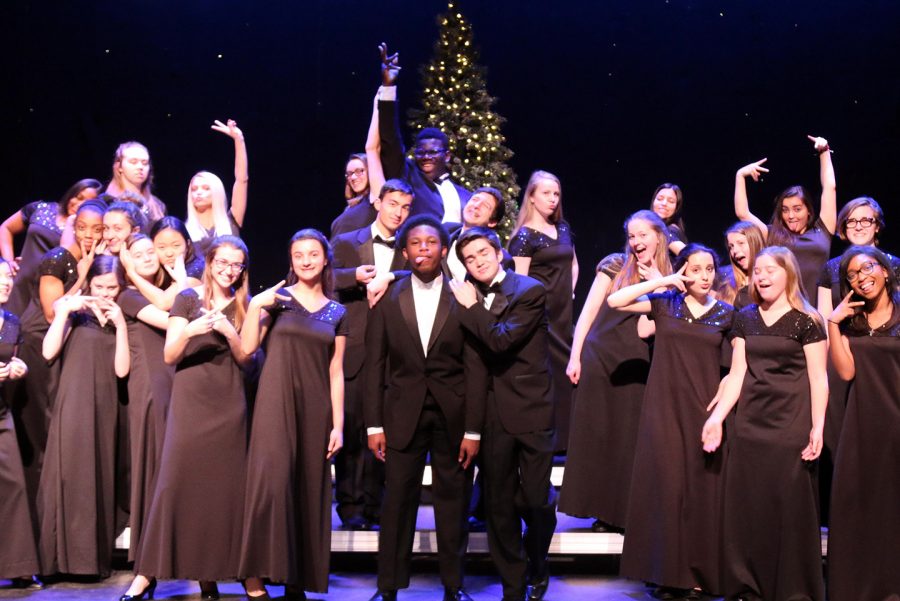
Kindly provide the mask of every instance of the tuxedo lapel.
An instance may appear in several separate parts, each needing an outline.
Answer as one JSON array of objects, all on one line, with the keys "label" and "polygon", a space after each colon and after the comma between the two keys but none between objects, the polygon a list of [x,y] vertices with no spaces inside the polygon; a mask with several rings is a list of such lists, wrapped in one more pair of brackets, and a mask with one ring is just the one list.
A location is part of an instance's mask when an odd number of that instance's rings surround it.
[{"label": "tuxedo lapel", "polygon": [[422,349],[411,284],[411,279],[408,277],[403,279],[397,284],[398,290],[397,289],[398,301],[402,316],[408,328],[418,350],[420,355],[424,357],[424,350]]},{"label": "tuxedo lapel", "polygon": [[365,228],[359,231],[357,238],[359,245],[358,250],[360,262],[360,265],[375,265],[374,256],[373,241],[370,228]]},{"label": "tuxedo lapel", "polygon": [[398,245],[395,249],[391,266],[391,271],[398,271],[406,268],[407,262],[403,255],[401,250]]},{"label": "tuxedo lapel", "polygon": [[438,337],[450,314],[451,298],[452,293],[450,290],[449,282],[445,276],[444,278],[441,291],[440,298],[430,336],[428,346],[429,352]]}]

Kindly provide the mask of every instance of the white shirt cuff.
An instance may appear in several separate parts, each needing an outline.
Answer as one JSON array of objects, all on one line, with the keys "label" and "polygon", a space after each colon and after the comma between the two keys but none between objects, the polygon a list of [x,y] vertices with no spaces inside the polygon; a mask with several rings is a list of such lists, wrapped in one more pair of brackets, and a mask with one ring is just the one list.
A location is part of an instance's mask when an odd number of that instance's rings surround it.
[{"label": "white shirt cuff", "polygon": [[369,427],[366,429],[367,435],[368,437],[368,435],[379,434],[383,434],[384,432],[384,428],[382,427]]},{"label": "white shirt cuff", "polygon": [[396,101],[397,86],[379,86],[379,101]]},{"label": "white shirt cuff", "polygon": [[481,435],[480,433],[472,432],[465,432],[464,437],[466,439],[477,441],[481,441]]}]

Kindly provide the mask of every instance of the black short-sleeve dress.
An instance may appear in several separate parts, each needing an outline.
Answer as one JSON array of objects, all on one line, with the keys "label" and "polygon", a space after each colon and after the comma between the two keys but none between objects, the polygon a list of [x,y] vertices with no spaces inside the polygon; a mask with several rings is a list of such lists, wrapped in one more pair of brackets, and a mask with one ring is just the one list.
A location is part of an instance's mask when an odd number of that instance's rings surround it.
[{"label": "black short-sleeve dress", "polygon": [[722,375],[720,365],[721,347],[732,327],[734,312],[732,306],[719,300],[700,316],[695,318],[688,308],[683,293],[672,291],[650,295],[651,312],[656,328],[653,356],[642,408],[634,464],[621,569],[623,575],[665,586],[686,589],[698,587],[707,592],[719,591],[719,547],[722,480],[724,464],[723,452],[708,456],[702,449],[699,435],[708,416],[706,408],[715,395]]},{"label": "black short-sleeve dress", "polygon": [[[0,522],[3,526],[2,541],[0,548],[0,578],[9,579],[39,573],[39,568],[34,522],[26,490],[25,479],[12,416],[7,400],[7,394],[11,391],[5,382],[0,391]],[[16,349],[21,343],[20,323],[16,315],[4,310],[0,327],[0,362],[7,363],[16,355]]]},{"label": "black short-sleeve dress", "polygon": [[49,327],[40,304],[38,291],[41,277],[48,276],[60,280],[66,292],[78,281],[77,260],[66,248],[58,247],[46,253],[41,260],[35,276],[33,293],[28,307],[22,318],[23,343],[19,349],[19,356],[28,366],[29,372],[24,382],[17,382],[13,403],[13,411],[30,500],[34,504],[32,509],[36,517],[36,498],[50,423],[53,401],[56,395],[60,368],[59,360],[50,364],[43,358],[42,349],[43,339]]},{"label": "black short-sleeve dress", "polygon": [[807,298],[812,304],[816,304],[817,282],[823,267],[829,259],[833,234],[829,232],[819,217],[813,225],[802,234],[798,235],[793,235],[785,245],[794,253],[799,265],[801,276]]},{"label": "black short-sleeve dress", "polygon": [[141,321],[136,317],[150,302],[134,288],[125,288],[117,300],[125,317],[128,328],[131,365],[128,381],[131,483],[130,506],[130,542],[129,559],[133,560],[139,547],[141,535],[153,496],[165,432],[165,425],[175,368],[164,363],[163,356],[165,332]]},{"label": "black short-sleeve dress", "polygon": [[255,402],[249,452],[240,577],[259,576],[314,592],[327,593],[331,536],[331,480],[327,450],[332,424],[331,389],[329,371],[336,336],[348,335],[345,307],[333,301],[313,312],[308,311],[286,288],[278,292],[291,298],[270,309],[272,324],[266,340],[266,357]]},{"label": "black short-sleeve dress", "polygon": [[[574,394],[573,415],[564,479],[559,504],[560,511],[573,516],[597,518],[608,524],[621,528],[625,526],[638,426],[650,364],[650,347],[637,333],[637,315],[612,309],[604,301],[585,339],[581,357],[581,377]],[[613,279],[622,267],[624,255],[614,254],[602,259],[597,269]]]},{"label": "black short-sleeve dress", "polygon": [[17,315],[23,315],[29,304],[34,290],[34,282],[39,264],[46,253],[59,245],[62,232],[58,222],[59,208],[56,202],[37,201],[28,204],[20,210],[25,228],[25,237],[20,254],[19,269],[15,279],[15,284],[5,307],[10,312]]},{"label": "black short-sleeve dress", "polygon": [[574,254],[573,236],[567,223],[563,221],[556,225],[557,235],[555,239],[541,232],[528,227],[522,227],[509,242],[509,252],[512,257],[531,257],[528,275],[542,283],[547,291],[547,310],[549,325],[551,380],[556,434],[555,451],[565,451],[569,435],[573,387],[566,373],[573,337],[572,265]]},{"label": "black short-sleeve dress", "polygon": [[[151,577],[212,581],[234,579],[237,575],[243,509],[247,436],[247,410],[242,372],[235,361],[225,336],[213,331],[189,339],[183,357],[176,367],[156,487],[135,562],[135,572]],[[170,317],[180,317],[192,321],[201,315],[202,302],[195,290],[187,289],[178,294],[170,312]],[[227,319],[234,320],[234,303],[224,310]]]},{"label": "black short-sleeve dress", "polygon": [[116,329],[112,322],[102,326],[92,312],[84,311],[71,314],[71,330],[62,352],[59,385],[54,404],[38,496],[38,516],[40,524],[40,556],[43,574],[63,573],[107,576],[111,571],[111,563],[115,540],[116,496],[115,472],[117,441],[117,413],[120,400],[118,381],[114,368]]},{"label": "black short-sleeve dress", "polygon": [[900,550],[900,411],[900,325],[886,326],[859,332],[846,329],[856,373],[851,385],[834,472],[828,545],[829,598],[833,601],[854,601],[864,599],[889,599],[900,594],[900,571],[897,566]]},{"label": "black short-sleeve dress", "polygon": [[737,313],[733,335],[744,339],[747,368],[737,406],[734,427],[728,434],[723,515],[723,593],[728,597],[774,600],[805,599],[820,601],[824,598],[818,508],[817,462],[802,461],[801,453],[808,443],[812,425],[810,388],[804,346],[826,340],[824,328],[811,317],[795,309],[789,311],[771,325],[765,325],[757,305],[751,305]]}]

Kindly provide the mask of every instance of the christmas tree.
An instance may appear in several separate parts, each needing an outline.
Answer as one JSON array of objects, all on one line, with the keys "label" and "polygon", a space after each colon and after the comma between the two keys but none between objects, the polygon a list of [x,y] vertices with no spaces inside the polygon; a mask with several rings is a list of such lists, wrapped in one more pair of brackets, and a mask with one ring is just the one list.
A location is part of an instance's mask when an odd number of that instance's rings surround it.
[{"label": "christmas tree", "polygon": [[503,192],[506,208],[506,216],[496,229],[505,243],[514,226],[517,213],[516,199],[520,191],[514,172],[506,163],[514,154],[506,145],[500,126],[506,121],[491,109],[497,100],[486,92],[485,69],[477,64],[478,55],[474,47],[472,30],[453,0],[449,0],[447,13],[438,16],[439,36],[432,61],[421,69],[423,81],[422,109],[410,109],[409,125],[414,132],[426,127],[440,128],[449,137],[449,148],[453,157],[450,167],[455,180],[470,190],[484,185],[493,187]]}]

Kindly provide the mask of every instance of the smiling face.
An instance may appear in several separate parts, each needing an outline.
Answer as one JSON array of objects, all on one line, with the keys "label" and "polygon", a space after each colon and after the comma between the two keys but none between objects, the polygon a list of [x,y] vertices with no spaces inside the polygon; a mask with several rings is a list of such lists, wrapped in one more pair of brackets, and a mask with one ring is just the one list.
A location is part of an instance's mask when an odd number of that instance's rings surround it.
[{"label": "smiling face", "polygon": [[148,178],[150,170],[150,159],[147,149],[139,145],[131,145],[124,150],[122,154],[122,159],[118,167],[119,173],[125,180],[137,189],[141,188]]},{"label": "smiling face", "polygon": [[408,233],[405,247],[403,249],[404,258],[410,263],[413,272],[422,279],[428,281],[441,271],[441,260],[447,254],[447,249],[442,246],[441,238],[439,232],[430,225],[424,224],[413,228]]},{"label": "smiling face", "polygon": [[658,238],[657,233],[650,222],[640,219],[633,219],[628,223],[627,232],[627,239],[630,250],[635,256],[639,264],[650,265],[655,257],[658,246]]},{"label": "smiling face", "polygon": [[13,285],[13,277],[10,266],[6,261],[0,263],[0,306],[7,302],[11,293]]},{"label": "smiling face", "polygon": [[217,248],[210,262],[209,267],[213,282],[219,286],[224,290],[230,289],[240,277],[245,267],[246,258],[243,251],[228,245],[224,244]]},{"label": "smiling face", "polygon": [[91,278],[89,286],[90,290],[90,295],[96,297],[112,301],[115,301],[120,291],[120,284],[116,277],[115,273],[110,272],[105,274],[95,276]]},{"label": "smiling face", "polygon": [[463,223],[468,227],[486,227],[491,228],[496,226],[496,222],[492,220],[492,216],[497,206],[497,200],[492,194],[485,192],[480,192],[473,195],[466,204],[463,210]]},{"label": "smiling face", "polygon": [[666,223],[675,214],[677,207],[677,196],[675,191],[670,188],[663,188],[658,191],[652,203],[652,210]]},{"label": "smiling face", "polygon": [[354,195],[359,195],[363,193],[368,186],[368,176],[366,166],[362,160],[354,158],[349,161],[345,168],[345,177],[348,184]]},{"label": "smiling face", "polygon": [[781,206],[781,217],[784,224],[790,231],[797,234],[801,234],[806,231],[810,216],[809,210],[801,197],[797,196],[790,196],[783,199]]},{"label": "smiling face", "polygon": [[319,280],[327,263],[327,259],[325,250],[319,241],[311,239],[301,239],[293,243],[290,248],[291,266],[292,270],[299,280],[305,283],[310,284],[314,283]]},{"label": "smiling face", "polygon": [[103,218],[103,238],[107,243],[107,248],[110,253],[117,255],[126,239],[130,236],[134,229],[126,216],[123,212],[117,210],[115,211],[108,211]]},{"label": "smiling face", "polygon": [[695,252],[686,261],[684,275],[693,279],[694,282],[685,284],[689,294],[698,298],[705,297],[710,291],[714,283],[716,274],[715,260],[712,255],[707,252]]},{"label": "smiling face", "polygon": [[872,207],[867,205],[862,205],[850,212],[845,223],[845,235],[848,241],[854,245],[863,246],[874,245],[876,235],[879,231],[876,213]]},{"label": "smiling face", "polygon": [[68,200],[66,210],[67,215],[75,214],[82,203],[88,200],[96,198],[98,194],[98,189],[89,187],[84,189],[75,196]]},{"label": "smiling face", "polygon": [[449,152],[440,139],[432,138],[425,138],[418,141],[415,147],[414,154],[415,160],[419,168],[427,178],[433,181],[448,171],[447,163],[449,159]]},{"label": "smiling face", "polygon": [[754,263],[752,281],[764,302],[772,303],[779,299],[786,291],[788,276],[787,272],[771,255],[761,254]]},{"label": "smiling face", "polygon": [[137,272],[141,277],[150,280],[156,275],[160,268],[160,262],[155,248],[152,241],[146,238],[143,238],[133,243],[129,250]]},{"label": "smiling face", "polygon": [[529,202],[533,204],[535,211],[541,215],[548,222],[559,206],[561,195],[560,185],[555,181],[551,179],[542,178],[537,181],[533,191],[529,198]]},{"label": "smiling face", "polygon": [[77,216],[74,225],[74,235],[76,243],[84,254],[89,253],[93,246],[104,238],[104,228],[103,215],[92,210],[83,210]]},{"label": "smiling face", "polygon": [[153,242],[159,261],[164,265],[171,267],[175,264],[176,257],[185,255],[187,248],[187,243],[183,236],[177,231],[173,229],[161,229],[154,238]]},{"label": "smiling face", "polygon": [[384,194],[384,197],[375,201],[375,207],[378,212],[377,219],[381,226],[392,235],[395,233],[406,220],[409,214],[413,198],[411,195],[398,191],[391,191]]},{"label": "smiling face", "polygon": [[847,276],[848,282],[853,292],[869,302],[876,299],[885,292],[887,287],[888,275],[876,258],[865,254],[858,254],[851,259],[847,266]]},{"label": "smiling face", "polygon": [[726,235],[728,249],[731,260],[742,269],[745,273],[748,272],[751,260],[749,243],[745,234],[733,232]]},{"label": "smiling face", "polygon": [[477,238],[465,245],[462,250],[463,262],[470,276],[482,284],[490,284],[494,279],[500,270],[503,258],[502,251],[494,248],[485,238]]}]

